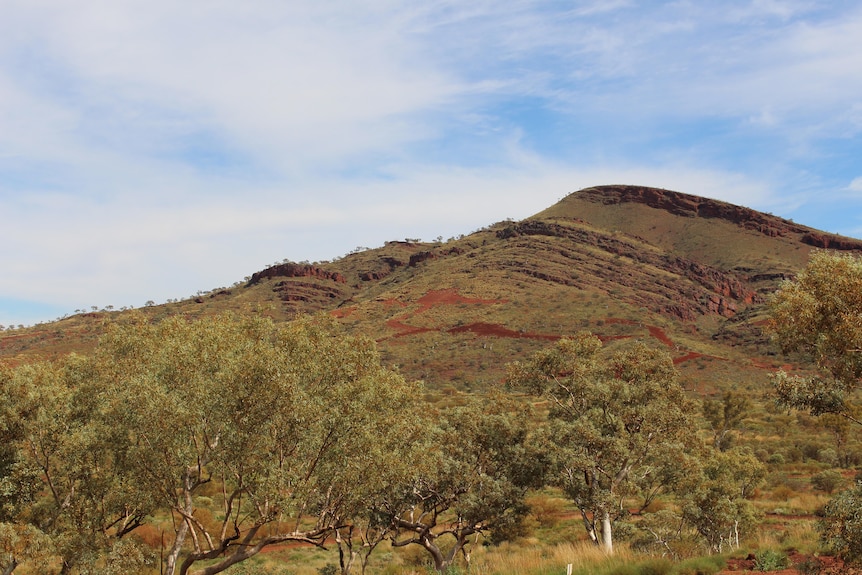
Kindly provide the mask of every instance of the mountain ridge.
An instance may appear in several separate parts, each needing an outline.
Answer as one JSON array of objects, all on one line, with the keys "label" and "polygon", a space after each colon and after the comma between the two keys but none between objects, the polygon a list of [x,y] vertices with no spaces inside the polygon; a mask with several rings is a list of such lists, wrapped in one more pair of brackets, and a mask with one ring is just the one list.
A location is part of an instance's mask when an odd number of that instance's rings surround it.
[{"label": "mountain ridge", "polygon": [[[305,313],[328,313],[349,331],[364,333],[377,340],[384,362],[398,366],[406,376],[427,381],[431,385],[468,387],[492,385],[502,380],[504,363],[524,356],[558,338],[590,329],[610,345],[624,345],[636,339],[647,339],[672,350],[674,360],[691,381],[691,387],[707,394],[728,385],[761,385],[767,369],[777,367],[774,351],[762,331],[766,300],[779,283],[801,269],[812,249],[826,247],[862,251],[862,241],[823,232],[768,214],[716,200],[655,188],[616,185],[594,187],[574,192],[552,206],[523,220],[497,222],[473,233],[444,242],[397,241],[328,262],[284,262],[256,272],[246,281],[178,302],[143,308],[139,312],[156,319],[179,313],[191,317],[224,312],[264,314],[280,322]],[[0,356],[16,361],[90,349],[103,329],[104,319],[123,321],[125,311],[78,315],[15,334],[0,333]]]}]

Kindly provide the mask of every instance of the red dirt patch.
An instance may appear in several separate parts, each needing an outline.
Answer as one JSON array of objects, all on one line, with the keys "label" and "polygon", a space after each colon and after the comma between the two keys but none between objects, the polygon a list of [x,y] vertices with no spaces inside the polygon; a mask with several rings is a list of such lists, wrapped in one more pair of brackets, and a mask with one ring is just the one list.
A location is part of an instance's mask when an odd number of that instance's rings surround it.
[{"label": "red dirt patch", "polygon": [[[799,569],[802,565],[818,566],[820,575],[862,575],[862,570],[848,566],[839,558],[828,556],[809,556],[794,552],[790,552],[788,556],[793,567],[782,570],[769,572],[776,575],[799,575],[804,572]],[[727,569],[720,571],[718,575],[733,575],[740,572],[752,572],[755,568],[755,556],[751,554],[744,558],[732,558],[727,561]]]},{"label": "red dirt patch", "polygon": [[540,339],[556,341],[562,337],[558,335],[542,334],[527,332],[520,332],[509,329],[501,325],[480,322],[448,329],[446,333],[462,333],[469,332],[481,336],[490,336],[512,338],[519,338]]},{"label": "red dirt patch", "polygon": [[433,331],[440,331],[439,329],[435,328],[411,326],[400,321],[402,319],[406,319],[404,317],[388,320],[385,324],[386,326],[399,332],[390,337],[400,337]]},{"label": "red dirt patch", "polygon": [[356,311],[357,308],[354,305],[353,307],[341,308],[333,310],[330,313],[333,317],[338,318],[343,318],[347,317]]},{"label": "red dirt patch", "polygon": [[645,327],[647,328],[651,336],[658,340],[667,346],[672,348],[675,344],[673,342],[660,327],[647,325]]},{"label": "red dirt patch", "polygon": [[674,343],[666,334],[663,329],[656,326],[648,325],[632,320],[620,318],[607,318],[604,323],[611,324],[619,324],[633,326],[641,326],[647,329],[650,335],[664,344],[669,347],[674,347]]},{"label": "red dirt patch", "polygon": [[683,356],[673,359],[674,366],[675,365],[691,360],[696,359],[700,357],[704,357],[704,354],[699,353],[695,352],[691,352]]}]

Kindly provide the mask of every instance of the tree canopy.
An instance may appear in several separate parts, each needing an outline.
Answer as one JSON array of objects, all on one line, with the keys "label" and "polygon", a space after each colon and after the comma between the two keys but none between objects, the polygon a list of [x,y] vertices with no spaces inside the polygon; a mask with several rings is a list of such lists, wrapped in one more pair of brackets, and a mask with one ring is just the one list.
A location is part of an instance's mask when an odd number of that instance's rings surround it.
[{"label": "tree canopy", "polygon": [[[37,480],[29,504],[12,507],[4,497],[0,543],[12,550],[33,531],[48,538],[63,574],[114,553],[132,557],[126,536],[158,511],[173,518],[173,537],[164,559],[164,573],[216,574],[276,543],[292,540],[318,544],[360,509],[369,490],[378,488],[397,475],[402,418],[408,417],[418,388],[381,364],[372,340],[345,335],[324,318],[305,318],[279,327],[264,319],[222,316],[193,321],[177,317],[154,323],[141,319],[112,326],[91,358],[70,357],[60,362],[36,364],[2,372],[2,405],[11,412],[2,431],[15,447],[2,453],[3,484],[27,485],[15,478],[25,474]],[[10,553],[5,568],[28,558]]]},{"label": "tree canopy", "polygon": [[662,489],[671,485],[678,479],[673,455],[684,451],[687,442],[693,441],[693,426],[689,416],[693,411],[681,385],[671,359],[666,352],[639,343],[628,349],[608,355],[602,353],[602,342],[591,334],[585,333],[573,338],[562,339],[554,346],[536,353],[526,361],[510,364],[508,379],[510,384],[551,400],[549,433],[550,441],[556,448],[557,482],[578,506],[586,529],[591,539],[609,551],[613,550],[612,522],[628,512],[624,504],[624,498],[639,496],[647,501]]},{"label": "tree canopy", "polygon": [[834,413],[861,424],[860,406],[853,395],[862,374],[862,259],[856,255],[822,251],[813,253],[808,264],[794,280],[784,282],[772,299],[770,305],[771,316],[770,327],[783,352],[800,352],[815,363],[820,372],[810,377],[793,376],[781,371],[775,376],[775,386],[780,400],[789,406],[810,410],[814,415]]},{"label": "tree canopy", "polygon": [[[836,416],[862,426],[862,405],[858,397],[858,388],[862,371],[862,257],[855,254],[821,251],[813,253],[807,266],[794,280],[784,282],[772,299],[770,328],[784,352],[800,352],[817,366],[818,372],[811,376],[791,375],[781,370],[775,375],[774,384],[779,401],[787,406],[807,410],[816,415],[828,414],[834,419],[829,424],[839,434],[847,433],[835,421]],[[859,520],[862,510],[862,486],[858,485],[839,494],[824,508],[821,534],[823,541],[847,559],[858,561],[862,558],[862,531]]]}]

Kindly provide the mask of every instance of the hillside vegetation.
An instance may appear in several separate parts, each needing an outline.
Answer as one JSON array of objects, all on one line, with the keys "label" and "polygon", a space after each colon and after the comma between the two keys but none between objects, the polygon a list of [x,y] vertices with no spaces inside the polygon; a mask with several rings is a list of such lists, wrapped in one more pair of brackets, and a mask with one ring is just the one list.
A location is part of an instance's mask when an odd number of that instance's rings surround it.
[{"label": "hillside vegetation", "polygon": [[[744,207],[665,190],[627,186],[582,189],[526,220],[498,222],[464,236],[433,242],[395,241],[327,262],[279,262],[232,285],[137,310],[89,310],[51,323],[0,332],[1,382],[4,393],[0,485],[0,567],[20,573],[111,573],[112,561],[140,572],[249,573],[325,573],[365,571],[393,575],[424,572],[557,573],[570,562],[582,573],[714,573],[720,569],[797,566],[797,572],[850,572],[819,540],[817,517],[832,495],[851,485],[862,460],[855,410],[819,409],[802,392],[818,393],[823,365],[807,345],[788,345],[789,322],[779,346],[766,330],[777,313],[771,297],[825,248],[853,258],[862,252],[862,241],[828,234]],[[851,492],[840,509],[826,508],[839,532],[859,493]],[[831,325],[826,319],[811,329],[814,343]],[[857,372],[845,382],[851,400]],[[602,544],[606,553],[595,555],[589,543]],[[336,547],[337,556],[314,546]]]},{"label": "hillside vegetation", "polygon": [[[576,191],[548,209],[522,221],[501,221],[465,236],[437,242],[393,241],[374,249],[362,249],[333,261],[309,263],[284,262],[256,272],[233,286],[215,289],[184,300],[142,308],[142,314],[157,319],[179,314],[196,318],[227,311],[258,314],[283,322],[304,313],[327,312],[350,330],[376,339],[385,364],[395,366],[409,379],[420,379],[433,387],[479,388],[502,380],[505,362],[525,357],[560,337],[588,329],[607,341],[645,338],[667,347],[691,386],[710,394],[731,384],[761,387],[769,370],[781,363],[761,330],[765,300],[782,279],[790,277],[803,266],[814,248],[862,250],[862,241],[831,235],[742,207],[670,191],[627,186],[606,186]],[[105,319],[121,319],[126,312],[101,310],[82,313],[54,322],[0,333],[0,356],[17,363],[33,356],[54,356],[71,351],[87,351],[96,343]]]}]

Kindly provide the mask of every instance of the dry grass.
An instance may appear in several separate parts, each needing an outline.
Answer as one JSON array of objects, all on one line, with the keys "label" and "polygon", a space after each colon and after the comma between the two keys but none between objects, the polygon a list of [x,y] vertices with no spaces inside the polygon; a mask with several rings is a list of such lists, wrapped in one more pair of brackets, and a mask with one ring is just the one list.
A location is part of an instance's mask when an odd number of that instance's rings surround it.
[{"label": "dry grass", "polygon": [[624,546],[618,547],[614,556],[610,557],[599,548],[589,542],[563,543],[548,547],[535,540],[515,545],[505,544],[478,554],[472,561],[471,572],[483,575],[523,575],[528,574],[537,575],[555,573],[565,573],[567,564],[573,564],[573,573],[596,573],[607,567],[620,565],[633,560],[635,556]]}]

